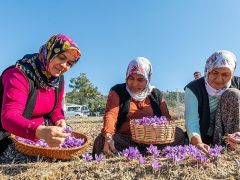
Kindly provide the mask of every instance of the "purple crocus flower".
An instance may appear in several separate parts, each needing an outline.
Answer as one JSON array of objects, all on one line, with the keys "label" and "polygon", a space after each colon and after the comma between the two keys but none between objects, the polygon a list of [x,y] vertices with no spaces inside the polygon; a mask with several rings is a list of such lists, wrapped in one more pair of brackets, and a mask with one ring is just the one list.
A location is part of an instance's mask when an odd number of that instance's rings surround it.
[{"label": "purple crocus flower", "polygon": [[[186,159],[186,157],[190,157],[189,156],[201,163],[205,163],[209,162],[209,157],[201,152],[198,148],[192,145],[188,145],[190,146],[172,146],[174,147],[169,146],[165,147],[162,151],[163,155],[164,156],[176,162],[180,162]],[[209,153],[211,156],[211,157],[215,158],[219,157],[221,152],[224,148],[221,146],[216,146],[212,148],[210,148]]]},{"label": "purple crocus flower", "polygon": [[[59,148],[66,148],[79,147],[83,145],[84,143],[84,139],[80,138],[79,139],[73,136],[69,136],[67,137],[66,137],[63,144],[59,145]],[[36,141],[34,141],[20,137],[16,136],[16,138],[17,140],[25,143],[28,144],[36,146],[47,147],[49,147],[45,140],[41,139]]]},{"label": "purple crocus flower", "polygon": [[153,169],[155,170],[160,168],[161,166],[156,159],[153,159],[151,164]]},{"label": "purple crocus flower", "polygon": [[128,160],[132,160],[139,157],[140,155],[140,153],[138,149],[136,148],[138,147],[130,147],[128,148],[124,150],[123,149],[122,155],[128,159]]},{"label": "purple crocus flower", "polygon": [[98,162],[102,161],[104,158],[103,154],[98,154],[100,155],[95,154],[95,160]]},{"label": "purple crocus flower", "polygon": [[36,146],[47,147],[48,147],[48,144],[44,141],[46,140],[41,139],[39,140],[35,143]]},{"label": "purple crocus flower", "polygon": [[187,146],[176,146],[170,147],[172,146],[168,146],[164,148],[163,151],[163,155],[168,158],[173,160],[175,162],[181,162],[186,159],[187,153],[188,151]]},{"label": "purple crocus flower", "polygon": [[67,133],[71,133],[72,131],[71,127],[67,126],[66,126],[63,131],[63,132]]},{"label": "purple crocus flower", "polygon": [[191,156],[193,156],[198,153],[199,153],[199,149],[195,146],[191,145],[189,145],[187,149],[188,150],[188,154]]},{"label": "purple crocus flower", "polygon": [[61,146],[60,144],[60,147],[65,148],[78,147],[83,145],[84,143],[84,139],[78,138],[80,139],[73,137],[75,136],[69,136],[67,137],[66,137],[64,142]]},{"label": "purple crocus flower", "polygon": [[92,155],[91,155],[87,152],[86,152],[82,154],[83,159],[86,161],[91,161],[93,159]]},{"label": "purple crocus flower", "polygon": [[141,119],[136,119],[132,122],[137,125],[142,125],[146,126],[151,125],[155,125],[168,124],[169,122],[165,116],[160,116],[162,117],[153,116],[155,117],[144,117]]},{"label": "purple crocus flower", "polygon": [[155,158],[159,156],[160,152],[161,151],[156,148],[158,147],[151,144],[148,148],[147,146],[147,152],[153,156]]},{"label": "purple crocus flower", "polygon": [[197,161],[201,163],[205,163],[209,162],[209,158],[205,155],[202,153],[200,152],[194,155],[194,156]]},{"label": "purple crocus flower", "polygon": [[215,144],[214,148],[209,148],[211,149],[207,152],[211,155],[210,156],[215,158],[219,157],[221,152],[224,148],[224,147],[216,145]]},{"label": "purple crocus flower", "polygon": [[140,166],[141,165],[146,164],[146,158],[141,155],[140,154],[139,161]]}]

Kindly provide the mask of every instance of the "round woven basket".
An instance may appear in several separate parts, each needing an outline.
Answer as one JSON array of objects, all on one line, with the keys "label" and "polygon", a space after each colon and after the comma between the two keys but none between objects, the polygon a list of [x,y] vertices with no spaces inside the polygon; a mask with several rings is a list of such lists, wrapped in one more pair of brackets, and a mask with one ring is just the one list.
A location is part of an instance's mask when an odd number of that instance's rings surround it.
[{"label": "round woven basket", "polygon": [[170,124],[154,125],[137,125],[133,123],[133,120],[131,120],[130,123],[130,127],[132,138],[132,140],[138,143],[147,144],[165,144],[174,142],[175,138],[176,124],[173,122],[168,123]]},{"label": "round woven basket", "polygon": [[42,156],[50,158],[61,159],[70,159],[74,157],[75,156],[79,156],[83,153],[84,153],[86,148],[88,147],[89,143],[88,137],[83,134],[76,132],[72,132],[72,135],[77,138],[83,138],[85,143],[81,146],[80,147],[66,148],[59,148],[41,147],[27,144],[23,142],[19,141],[15,138],[15,134],[10,136],[14,143],[17,150],[24,154],[32,156]]}]

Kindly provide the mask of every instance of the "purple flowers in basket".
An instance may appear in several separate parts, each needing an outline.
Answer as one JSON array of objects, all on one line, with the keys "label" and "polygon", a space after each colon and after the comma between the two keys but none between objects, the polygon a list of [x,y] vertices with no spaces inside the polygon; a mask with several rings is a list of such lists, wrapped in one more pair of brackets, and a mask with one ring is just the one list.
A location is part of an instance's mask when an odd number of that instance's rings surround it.
[{"label": "purple flowers in basket", "polygon": [[48,147],[48,144],[44,141],[46,140],[41,139],[36,141],[34,141],[24,138],[17,136],[16,137],[17,140],[22,142],[26,144],[37,146],[46,147]]},{"label": "purple flowers in basket", "polygon": [[[84,143],[84,139],[80,138],[77,138],[71,135],[67,137],[66,137],[63,144],[60,145],[59,148],[66,148],[79,147],[83,145]],[[34,141],[17,136],[16,137],[17,140],[25,143],[28,144],[36,146],[47,147],[49,147],[45,140],[41,139],[36,141]],[[64,130],[64,132],[71,133],[72,131],[70,127],[66,127]]]},{"label": "purple flowers in basket", "polygon": [[76,138],[73,136],[69,136],[66,138],[65,139],[64,143],[60,145],[60,148],[66,148],[79,147],[83,145],[84,143],[84,139],[79,138],[81,139]]},{"label": "purple flowers in basket", "polygon": [[143,126],[150,125],[156,125],[169,124],[170,120],[169,122],[165,116],[160,116],[162,117],[153,116],[155,117],[144,117],[140,119],[136,119],[132,120],[132,123],[136,125],[145,125]]}]

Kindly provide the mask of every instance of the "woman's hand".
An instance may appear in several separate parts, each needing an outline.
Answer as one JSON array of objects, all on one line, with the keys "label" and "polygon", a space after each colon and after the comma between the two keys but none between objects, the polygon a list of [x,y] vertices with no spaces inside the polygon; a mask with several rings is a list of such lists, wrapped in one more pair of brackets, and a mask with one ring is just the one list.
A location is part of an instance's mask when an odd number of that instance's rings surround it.
[{"label": "woman's hand", "polygon": [[107,133],[105,136],[105,140],[103,152],[105,152],[103,153],[109,156],[111,156],[115,153],[117,152],[117,151],[114,145],[114,141],[111,134]]},{"label": "woman's hand", "polygon": [[44,139],[49,146],[52,147],[57,147],[64,142],[65,138],[68,136],[70,136],[70,133],[64,133],[62,127],[54,126],[47,126],[41,125],[37,127],[36,132],[36,137],[40,139]]},{"label": "woman's hand", "polygon": [[230,146],[231,149],[234,150],[238,148],[240,148],[240,132],[236,132],[232,134],[228,134],[227,137],[227,142]]},{"label": "woman's hand", "polygon": [[203,143],[201,137],[199,136],[193,136],[191,139],[191,144],[195,145],[197,148],[201,150],[204,154],[208,155],[209,153],[208,152],[210,148],[210,146],[206,145],[208,144]]},{"label": "woman's hand", "polygon": [[66,121],[63,119],[61,119],[55,122],[56,127],[57,126],[64,128],[66,127]]},{"label": "woman's hand", "polygon": [[209,153],[208,152],[210,148],[210,146],[206,144],[202,143],[199,143],[195,145],[197,148],[201,150],[204,154],[208,155]]}]

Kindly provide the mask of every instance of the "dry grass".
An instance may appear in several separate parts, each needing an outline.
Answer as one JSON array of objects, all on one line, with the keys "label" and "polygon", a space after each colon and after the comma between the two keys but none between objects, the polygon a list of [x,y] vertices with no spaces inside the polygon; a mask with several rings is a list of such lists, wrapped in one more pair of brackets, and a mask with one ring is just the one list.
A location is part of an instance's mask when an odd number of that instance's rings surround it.
[{"label": "dry grass", "polygon": [[[4,164],[0,165],[0,179],[44,179],[48,180],[55,179],[124,179],[191,179],[195,180],[200,179],[204,180],[209,179],[240,179],[240,170],[235,161],[235,159],[240,159],[240,152],[231,152],[227,153],[224,153],[218,161],[204,166],[193,162],[189,162],[185,164],[175,164],[168,160],[164,159],[158,159],[163,165],[159,171],[153,171],[149,163],[141,167],[137,161],[128,162],[124,158],[120,157],[111,158],[99,163],[95,162],[85,162],[80,158],[76,158],[70,161],[54,161],[56,162],[39,161],[34,163],[24,164]],[[69,123],[74,129],[87,135],[93,139],[98,135],[102,126],[102,118],[69,119]],[[87,151],[91,152],[92,147],[92,143]]]}]

